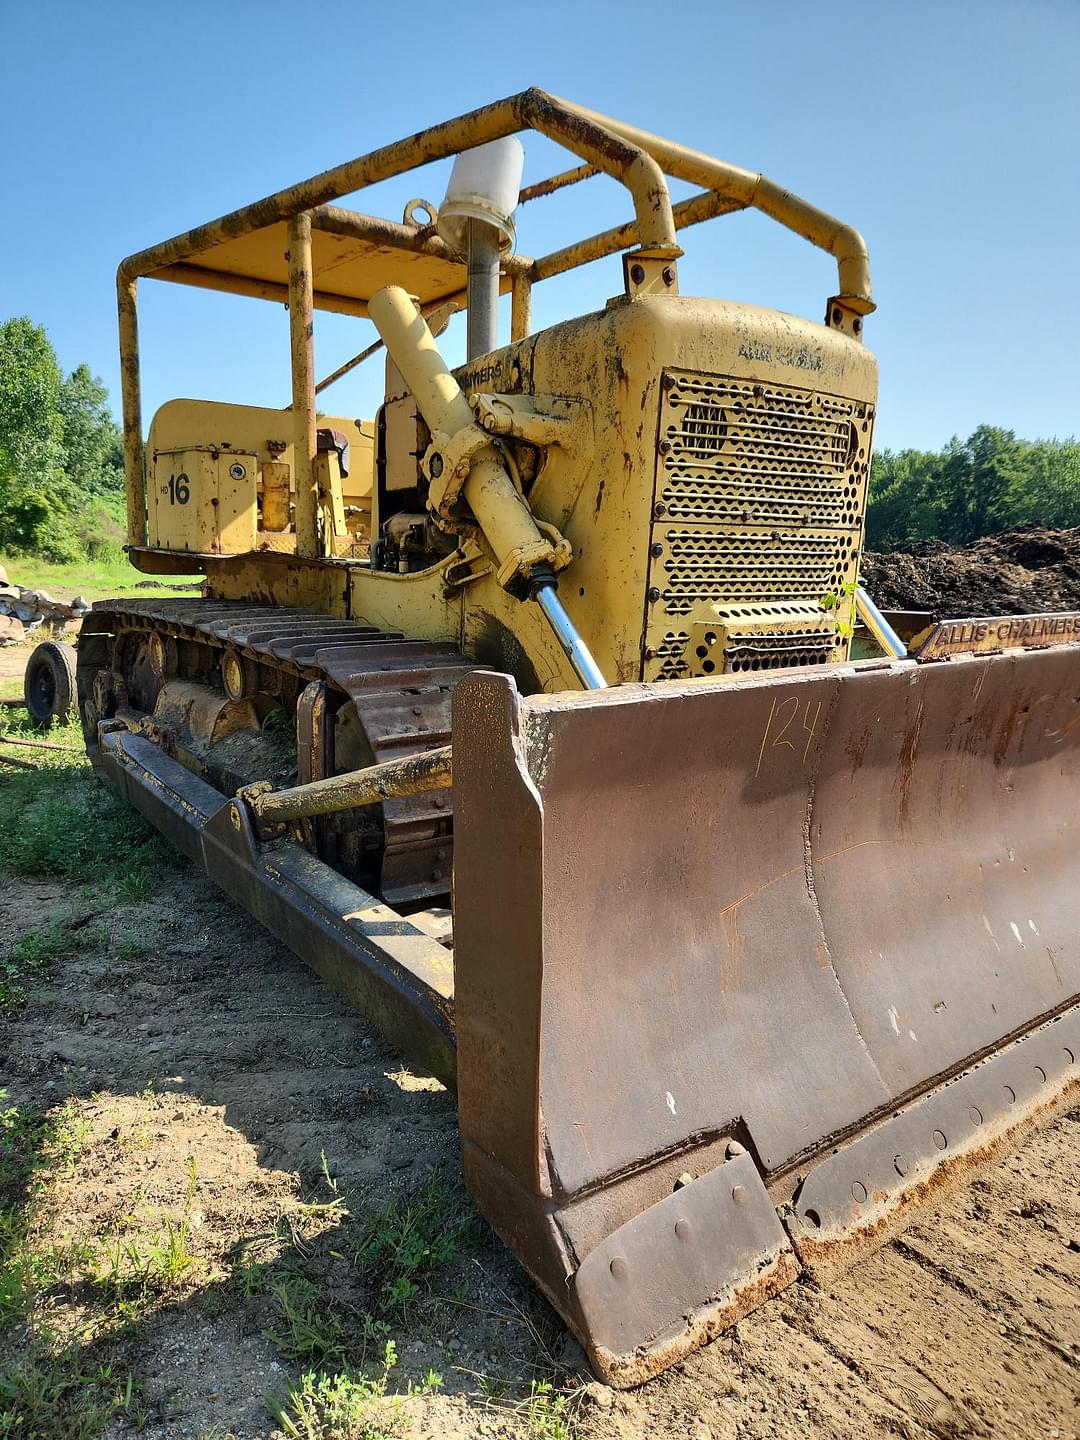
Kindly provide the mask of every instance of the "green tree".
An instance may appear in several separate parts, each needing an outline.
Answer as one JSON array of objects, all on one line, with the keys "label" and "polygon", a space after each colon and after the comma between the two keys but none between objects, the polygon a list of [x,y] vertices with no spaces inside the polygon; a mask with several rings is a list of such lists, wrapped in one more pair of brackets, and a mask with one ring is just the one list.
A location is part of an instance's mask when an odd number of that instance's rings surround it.
[{"label": "green tree", "polygon": [[1017,499],[1022,490],[1024,475],[1023,445],[1012,431],[981,424],[964,443],[954,437],[946,448],[946,457],[942,473],[942,485],[946,498],[942,529],[944,535],[952,544],[963,545],[1015,523],[1019,520]]},{"label": "green tree", "polygon": [[955,436],[940,452],[884,451],[874,457],[867,514],[867,544],[870,549],[890,550],[917,540],[939,538],[959,546],[1017,524],[1037,523],[1056,528],[1080,525],[1080,445],[1074,440],[1024,441],[1009,430],[982,424],[964,441]]},{"label": "green tree", "polygon": [[57,408],[62,376],[54,351],[43,328],[35,325],[26,316],[12,318],[0,326],[0,444],[15,474],[26,480],[36,476],[48,478],[61,469],[63,459],[62,422]]},{"label": "green tree", "polygon": [[918,539],[934,538],[939,535],[945,500],[938,479],[941,467],[941,455],[911,450],[896,452],[885,450],[873,456],[867,519],[867,544],[873,549],[892,550]]},{"label": "green tree", "polygon": [[25,317],[15,317],[0,325],[0,546],[15,550],[30,550],[58,559],[74,559],[81,549],[65,521],[74,494],[64,470],[63,422],[58,406],[62,376],[54,350],[43,328]]},{"label": "green tree", "polygon": [[1080,444],[1073,440],[1049,440],[1032,442],[1025,444],[1024,473],[1015,493],[1018,512],[1025,518],[1037,519],[1051,528],[1064,528],[1080,525]]},{"label": "green tree", "polygon": [[87,365],[81,364],[60,384],[57,405],[61,419],[66,472],[69,481],[80,495],[88,497],[118,491],[123,485],[121,438],[119,429],[108,407],[108,392],[101,380],[93,375]]}]

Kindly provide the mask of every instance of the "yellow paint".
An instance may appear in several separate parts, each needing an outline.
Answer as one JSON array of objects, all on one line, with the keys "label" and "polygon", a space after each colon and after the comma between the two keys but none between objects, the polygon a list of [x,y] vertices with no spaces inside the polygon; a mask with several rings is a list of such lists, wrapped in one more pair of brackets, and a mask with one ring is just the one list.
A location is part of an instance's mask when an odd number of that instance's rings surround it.
[{"label": "yellow paint", "polygon": [[[317,607],[421,638],[454,640],[484,662],[512,672],[527,691],[576,688],[577,681],[536,606],[507,592],[539,562],[562,567],[559,596],[610,683],[721,673],[736,662],[747,671],[844,657],[863,525],[877,383],[876,362],[862,344],[863,317],[873,309],[866,248],[858,233],[761,176],[538,92],[531,90],[349,163],[125,261],[119,275],[131,534],[140,543],[140,485],[131,417],[139,413],[134,281],[147,275],[281,299],[291,294],[293,406],[285,412],[180,401],[158,413],[151,431],[147,512],[151,551],[137,554],[140,567],[162,568],[166,552],[198,553],[215,595]],[[537,129],[586,163],[530,188],[534,199],[604,171],[631,195],[635,218],[541,258],[508,257],[502,287],[514,290],[512,344],[455,373],[456,384],[441,394],[437,350],[411,308],[387,296],[460,304],[466,268],[429,227],[363,216],[326,202],[431,160],[524,128]],[[685,227],[751,205],[835,257],[839,282],[822,324],[746,305],[679,294],[677,233]],[[315,452],[311,306],[369,314],[397,329],[381,460],[387,515],[378,517],[372,487],[374,426],[327,420],[352,440],[352,468],[338,490],[335,457]],[[371,531],[417,488],[465,550],[405,574],[367,564]],[[535,282],[621,249],[625,289],[600,309],[529,336],[529,294]],[[182,461],[195,488],[182,508],[168,484]],[[666,174],[704,188],[672,207]],[[280,466],[289,466],[293,512],[282,526],[282,483]],[[423,537],[425,515],[410,516],[399,532]],[[436,419],[429,428],[414,413],[427,407]]]},{"label": "yellow paint", "polygon": [[[174,400],[161,407],[154,417],[147,446],[148,460],[147,494],[149,541],[151,547],[202,554],[236,554],[264,549],[295,549],[295,535],[282,533],[290,527],[288,495],[295,496],[292,412],[198,400]],[[335,456],[320,456],[326,463],[326,506],[331,533],[343,540],[367,539],[373,474],[373,427],[362,430],[352,418],[319,415],[318,426],[339,430],[350,443],[349,476],[341,479]],[[180,474],[188,476],[189,500],[179,504],[175,481]],[[231,475],[234,464],[245,468],[242,478]]]}]

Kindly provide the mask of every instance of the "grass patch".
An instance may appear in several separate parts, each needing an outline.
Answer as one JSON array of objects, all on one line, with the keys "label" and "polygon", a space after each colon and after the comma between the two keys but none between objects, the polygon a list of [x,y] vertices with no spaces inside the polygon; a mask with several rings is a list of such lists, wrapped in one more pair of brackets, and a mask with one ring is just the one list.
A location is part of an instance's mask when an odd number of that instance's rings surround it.
[{"label": "grass patch", "polygon": [[413,1302],[429,1291],[436,1276],[460,1256],[475,1249],[481,1236],[475,1210],[460,1186],[454,1183],[438,1168],[429,1175],[422,1187],[412,1195],[394,1197],[382,1206],[369,1208],[359,1216],[359,1231],[353,1242],[353,1252],[365,1269],[380,1312],[404,1314]]},{"label": "grass patch", "polygon": [[[399,1396],[387,1394],[391,1373],[398,1364],[395,1341],[387,1340],[384,1347],[381,1367],[371,1372],[340,1371],[335,1374],[313,1371],[305,1373],[292,1387],[285,1403],[271,1403],[272,1417],[290,1440],[392,1440],[407,1433],[409,1425]],[[406,1395],[426,1395],[441,1387],[441,1377],[431,1372],[420,1384],[408,1383]]]},{"label": "grass patch", "polygon": [[533,1381],[530,1385],[530,1395],[515,1410],[527,1423],[530,1440],[575,1440],[572,1424],[570,1400],[565,1394],[557,1393],[549,1381]]},{"label": "grass patch", "polygon": [[92,602],[97,599],[127,596],[144,593],[137,588],[140,581],[149,578],[158,578],[166,588],[157,593],[166,594],[173,590],[181,591],[201,581],[201,576],[181,576],[145,577],[133,568],[121,554],[104,559],[57,563],[26,555],[8,556],[0,554],[0,560],[12,583],[36,590],[45,590],[57,599],[78,594]]},{"label": "grass patch", "polygon": [[[421,1301],[439,1304],[433,1288],[454,1262],[474,1249],[480,1238],[479,1222],[460,1185],[437,1168],[413,1193],[352,1212],[327,1175],[332,1201],[298,1206],[302,1218],[329,1222],[320,1235],[306,1239],[294,1234],[288,1262],[258,1261],[245,1251],[234,1271],[238,1291],[249,1301],[261,1295],[272,1309],[265,1333],[287,1366],[302,1371],[284,1400],[270,1405],[276,1422],[289,1440],[378,1440],[405,1434],[409,1422],[400,1397],[428,1394],[442,1386],[442,1377],[433,1371],[412,1380],[398,1374],[396,1324],[416,1328]],[[337,1293],[325,1290],[320,1280],[327,1271],[350,1277]]]},{"label": "grass patch", "polygon": [[134,1318],[146,1303],[156,1297],[174,1295],[186,1287],[194,1272],[204,1269],[204,1263],[190,1251],[190,1213],[197,1183],[196,1161],[192,1155],[188,1163],[188,1179],[181,1216],[177,1219],[166,1216],[160,1231],[147,1237],[111,1233],[97,1243],[97,1260],[92,1277],[96,1287],[105,1299],[114,1302],[125,1319]]},{"label": "grass patch", "polygon": [[24,932],[14,943],[0,952],[0,1016],[11,1014],[20,1008],[28,997],[28,987],[48,977],[58,962],[74,948],[84,951],[108,948],[110,935],[103,927],[87,925],[93,912],[80,914],[75,912],[66,919]]},{"label": "grass patch", "polygon": [[[30,1244],[34,1218],[44,1190],[52,1180],[70,1172],[86,1142],[87,1128],[70,1101],[47,1115],[22,1106],[7,1105],[0,1109],[0,1326],[29,1318],[35,1299],[68,1278],[86,1254],[80,1248],[49,1245],[37,1250]],[[6,1092],[0,1090],[0,1102],[6,1098]]]},{"label": "grass patch", "polygon": [[109,1366],[85,1366],[73,1350],[53,1355],[34,1346],[19,1363],[0,1373],[0,1438],[17,1440],[96,1440],[115,1417],[125,1416],[137,1431],[143,1428],[147,1417],[139,1408],[137,1387],[131,1377],[119,1378]]},{"label": "grass patch", "polygon": [[[166,852],[149,825],[117,795],[96,780],[85,757],[81,732],[76,721],[50,730],[50,742],[62,747],[57,750],[19,750],[19,757],[33,757],[34,770],[9,770],[0,764],[0,867],[10,873],[59,877],[75,881],[111,882],[112,894],[127,902],[145,899],[150,893]],[[30,738],[37,736],[27,716],[16,719],[3,718],[4,733]]]},{"label": "grass patch", "polygon": [[70,1102],[47,1115],[12,1104],[0,1109],[0,1328],[6,1340],[19,1339],[17,1359],[0,1370],[0,1437],[40,1440],[96,1440],[117,1413],[137,1416],[136,1388],[130,1378],[120,1380],[109,1367],[86,1366],[75,1348],[59,1343],[49,1327],[43,1302],[56,1287],[77,1277],[90,1254],[85,1246],[34,1245],[33,1228],[43,1195],[51,1182],[72,1170],[85,1143],[87,1128]]},{"label": "grass patch", "polygon": [[275,1344],[285,1363],[335,1367],[345,1361],[347,1350],[345,1325],[327,1305],[321,1288],[301,1273],[293,1271],[279,1271],[269,1279],[267,1290],[275,1303],[279,1318],[265,1334]]}]

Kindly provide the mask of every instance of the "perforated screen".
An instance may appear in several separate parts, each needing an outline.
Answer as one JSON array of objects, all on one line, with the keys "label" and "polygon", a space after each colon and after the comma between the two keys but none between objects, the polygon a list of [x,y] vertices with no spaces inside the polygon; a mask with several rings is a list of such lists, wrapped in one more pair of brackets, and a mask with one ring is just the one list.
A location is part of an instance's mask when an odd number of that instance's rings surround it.
[{"label": "perforated screen", "polygon": [[[869,464],[873,409],[868,403],[801,388],[680,372],[663,373],[646,634],[646,678],[677,678],[690,672],[685,653],[693,618],[710,605],[819,601],[855,578]],[[790,651],[791,637],[777,635],[777,647]],[[754,647],[768,643],[759,632]]]}]

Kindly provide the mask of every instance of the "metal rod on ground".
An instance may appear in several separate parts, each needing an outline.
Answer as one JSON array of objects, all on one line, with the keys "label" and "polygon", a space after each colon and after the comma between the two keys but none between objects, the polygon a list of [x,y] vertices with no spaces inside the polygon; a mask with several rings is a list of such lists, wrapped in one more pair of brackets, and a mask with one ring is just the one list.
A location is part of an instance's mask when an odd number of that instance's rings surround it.
[{"label": "metal rod on ground", "polygon": [[258,818],[263,822],[282,823],[303,818],[336,813],[358,807],[450,787],[452,783],[451,746],[443,746],[412,756],[279,791],[261,791],[257,785],[245,787],[238,792],[238,798],[247,802]]},{"label": "metal rod on ground", "polygon": [[498,346],[498,308],[500,273],[499,243],[501,234],[495,227],[480,220],[470,219],[468,223],[468,272],[467,352],[469,361],[490,352]]},{"label": "metal rod on ground", "polygon": [[34,740],[4,736],[0,736],[0,744],[22,747],[44,749],[68,753],[69,747],[41,740]]},{"label": "metal rod on ground", "polygon": [[855,600],[857,612],[861,620],[885,654],[895,658],[906,658],[908,654],[906,646],[890,625],[864,588],[860,586],[855,589]]}]

